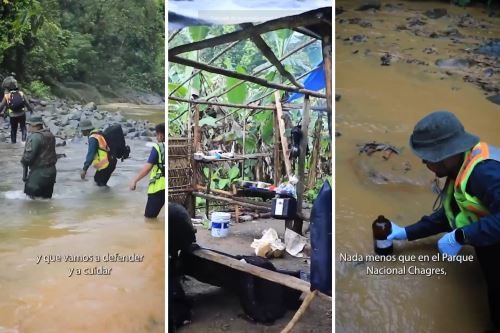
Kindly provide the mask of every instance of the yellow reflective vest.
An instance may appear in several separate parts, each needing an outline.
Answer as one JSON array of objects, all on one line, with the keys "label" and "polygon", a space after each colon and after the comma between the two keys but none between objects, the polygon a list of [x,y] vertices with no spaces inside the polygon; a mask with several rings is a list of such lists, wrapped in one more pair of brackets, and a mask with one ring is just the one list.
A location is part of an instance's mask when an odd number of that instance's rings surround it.
[{"label": "yellow reflective vest", "polygon": [[153,167],[150,173],[150,179],[148,189],[148,194],[152,194],[160,191],[165,189],[165,146],[163,142],[154,144],[153,148],[157,151],[158,157],[158,161]]},{"label": "yellow reflective vest", "polygon": [[92,162],[92,166],[98,170],[103,170],[109,166],[109,157],[108,159],[109,148],[105,139],[103,135],[98,130],[94,129],[91,132],[90,138],[91,137],[95,138],[98,142],[98,148],[96,153]]},{"label": "yellow reflective vest", "polygon": [[[490,214],[489,210],[482,204],[478,198],[473,196],[466,192],[467,182],[475,167],[479,163],[488,159],[492,159],[500,162],[500,149],[482,142],[480,142],[469,151],[465,153],[464,161],[454,183],[450,181],[446,189],[445,198],[443,204],[446,216],[451,227],[454,229],[463,227],[477,221],[482,217]],[[452,210],[451,203],[451,199],[455,199],[459,209],[459,213],[455,215]]]}]

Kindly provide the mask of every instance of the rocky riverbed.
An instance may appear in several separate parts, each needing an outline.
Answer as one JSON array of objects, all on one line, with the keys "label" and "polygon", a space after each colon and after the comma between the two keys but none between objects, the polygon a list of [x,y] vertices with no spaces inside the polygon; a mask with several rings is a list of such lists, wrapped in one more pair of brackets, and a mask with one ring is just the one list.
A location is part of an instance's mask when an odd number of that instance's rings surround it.
[{"label": "rocky riverbed", "polygon": [[[30,99],[35,114],[41,115],[46,127],[57,137],[57,145],[65,145],[66,141],[81,135],[78,125],[81,119],[90,119],[96,128],[103,129],[112,124],[121,124],[127,140],[132,140],[153,141],[155,133],[154,130],[155,124],[147,120],[141,120],[129,119],[123,115],[121,111],[116,112],[112,112],[105,110],[93,102],[88,103],[84,105],[78,103],[60,99],[44,100]],[[10,126],[7,118],[0,128],[0,142],[10,142]],[[27,116],[28,120],[30,116],[28,112]]]}]

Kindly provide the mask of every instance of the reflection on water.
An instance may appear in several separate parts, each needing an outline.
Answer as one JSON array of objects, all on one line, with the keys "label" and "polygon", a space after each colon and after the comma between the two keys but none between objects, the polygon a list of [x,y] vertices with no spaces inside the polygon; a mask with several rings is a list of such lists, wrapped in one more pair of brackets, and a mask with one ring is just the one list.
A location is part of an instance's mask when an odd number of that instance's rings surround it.
[{"label": "reflection on water", "polygon": [[[384,1],[384,5],[402,3],[402,10],[369,12],[354,11],[361,1],[337,1],[336,6],[347,10],[336,19],[336,93],[343,96],[336,104],[336,130],[342,134],[336,142],[336,332],[482,332],[488,325],[488,311],[485,286],[478,264],[430,263],[415,263],[419,267],[445,267],[447,276],[398,275],[367,276],[367,266],[382,267],[401,267],[400,263],[339,262],[339,253],[373,254],[371,224],[378,215],[382,214],[402,225],[412,224],[423,215],[431,212],[435,197],[431,191],[432,175],[408,148],[408,139],[416,122],[431,111],[446,109],[455,112],[464,123],[467,130],[480,135],[483,140],[500,146],[500,134],[498,130],[500,108],[486,99],[482,91],[472,84],[463,82],[462,77],[444,74],[432,65],[437,58],[451,58],[469,45],[453,43],[448,39],[433,39],[415,36],[406,31],[396,31],[395,26],[409,22],[405,19],[432,8],[446,8],[451,15],[462,15],[467,12],[477,19],[496,20],[490,29],[459,28],[465,36],[500,37],[499,19],[487,18],[487,14],[478,9],[461,9],[444,2]],[[437,236],[416,242],[396,242],[394,254],[437,254]],[[373,140],[390,144],[402,149],[401,155],[393,155],[386,162],[378,152],[371,156],[359,155],[357,145]],[[380,66],[380,55],[388,51],[394,54],[403,50],[415,58],[429,62],[429,66],[398,62],[388,66]],[[356,24],[338,24],[339,18],[347,19],[356,17],[367,19],[374,27],[364,28]],[[426,21],[430,28],[445,30],[450,23],[447,18]],[[343,39],[357,34],[367,35],[368,39],[362,43],[345,43]],[[440,54],[429,55],[421,51],[429,47],[435,47]]]},{"label": "reflection on water", "polygon": [[[143,180],[134,193],[128,189],[128,183],[146,161],[150,148],[143,141],[131,141],[131,158],[119,163],[109,182],[109,188],[98,188],[93,181],[93,172],[89,171],[88,180],[82,181],[79,176],[87,148],[83,140],[76,140],[64,147],[56,147],[57,153],[65,153],[67,157],[59,160],[57,164],[57,182],[54,188],[54,197],[50,200],[31,200],[24,196],[20,160],[23,148],[20,144],[0,144],[2,156],[0,171],[1,182],[0,191],[0,318],[0,332],[164,332],[164,212],[153,222],[145,221],[143,216],[146,199],[147,179]],[[37,256],[85,255],[102,258],[109,253],[125,255],[144,255],[144,262],[68,262],[36,263]],[[110,275],[87,275],[83,274],[101,272],[103,268],[112,270]],[[81,275],[69,277],[70,269],[81,269]]]}]

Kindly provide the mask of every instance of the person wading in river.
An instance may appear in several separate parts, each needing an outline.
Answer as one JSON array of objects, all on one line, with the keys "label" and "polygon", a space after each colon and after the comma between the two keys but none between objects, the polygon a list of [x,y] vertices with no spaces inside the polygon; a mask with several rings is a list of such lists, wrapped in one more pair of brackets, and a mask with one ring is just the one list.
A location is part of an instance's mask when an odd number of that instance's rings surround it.
[{"label": "person wading in river", "polygon": [[92,165],[96,170],[94,177],[97,186],[107,186],[108,181],[116,167],[117,159],[109,153],[110,150],[102,132],[101,132],[94,128],[92,122],[86,118],[80,121],[79,127],[83,135],[88,137],[88,149],[85,162],[81,171],[80,176],[83,181],[85,179],[88,168]]},{"label": "person wading in river", "polygon": [[151,151],[147,162],[132,181],[129,186],[131,190],[135,190],[138,182],[150,172],[150,177],[148,189],[148,198],[145,210],[145,218],[156,218],[164,205],[165,201],[165,147],[164,143],[165,139],[165,124],[161,123],[156,126],[156,136],[158,143],[154,144]]},{"label": "person wading in river", "polygon": [[10,117],[11,137],[11,143],[16,143],[17,129],[20,128],[22,142],[26,141],[27,132],[26,127],[26,108],[33,114],[33,109],[22,91],[19,90],[17,82],[13,76],[9,76],[3,80],[2,85],[4,92],[3,98],[0,104],[0,113],[5,117]]},{"label": "person wading in river", "polygon": [[[57,157],[55,149],[55,137],[49,130],[43,128],[43,122],[41,116],[32,116],[28,122],[30,134],[27,140],[21,162],[24,168],[23,179],[25,183],[24,193],[33,198],[37,197],[46,198],[51,198],[53,193],[54,184],[56,181],[56,167]],[[26,172],[29,167],[29,174]]]},{"label": "person wading in river", "polygon": [[444,236],[440,238],[437,245],[440,252],[452,256],[457,255],[463,245],[473,246],[487,284],[490,315],[496,330],[500,330],[500,159],[500,149],[480,141],[479,137],[465,131],[462,124],[452,112],[438,111],[428,115],[417,123],[410,138],[410,148],[438,178],[446,177],[446,183],[439,197],[439,205],[432,214],[409,226],[401,227],[392,222],[392,232],[387,238],[393,240],[414,240],[445,232]]}]

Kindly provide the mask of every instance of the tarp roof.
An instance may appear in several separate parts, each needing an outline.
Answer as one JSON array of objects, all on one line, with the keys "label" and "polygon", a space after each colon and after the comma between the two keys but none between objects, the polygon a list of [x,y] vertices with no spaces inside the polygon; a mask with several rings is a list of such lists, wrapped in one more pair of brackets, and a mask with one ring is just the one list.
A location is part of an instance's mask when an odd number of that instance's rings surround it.
[{"label": "tarp roof", "polygon": [[168,5],[168,24],[169,30],[176,30],[187,26],[196,25],[232,25],[244,23],[248,23],[263,22],[283,17],[300,14],[308,11],[324,7],[331,7],[332,3],[331,0],[255,0],[251,1],[245,0],[169,0]]}]

